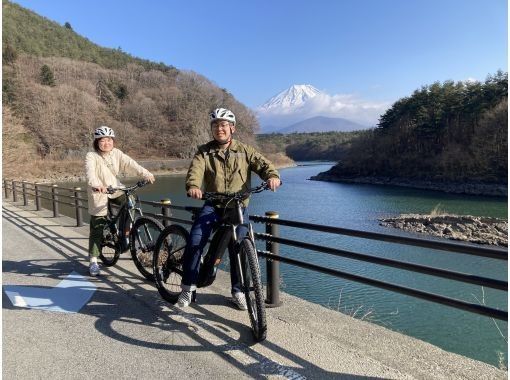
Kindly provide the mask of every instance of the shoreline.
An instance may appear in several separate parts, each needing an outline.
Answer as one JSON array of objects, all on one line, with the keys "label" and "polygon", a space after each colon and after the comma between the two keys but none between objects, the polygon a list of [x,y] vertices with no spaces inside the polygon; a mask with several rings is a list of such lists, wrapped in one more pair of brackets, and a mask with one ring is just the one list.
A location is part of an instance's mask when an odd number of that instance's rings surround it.
[{"label": "shoreline", "polygon": [[309,178],[309,180],[331,182],[379,185],[386,185],[411,188],[436,191],[455,194],[479,195],[484,196],[503,197],[507,197],[508,193],[508,184],[494,183],[466,182],[461,183],[457,182],[441,182],[429,180],[415,180],[406,178],[392,177],[354,177],[350,178],[346,177],[340,177],[323,172]]},{"label": "shoreline", "polygon": [[[191,159],[178,159],[176,160],[138,160],[137,162],[152,173],[155,177],[160,176],[173,176],[186,175]],[[47,175],[37,176],[33,176],[29,181],[27,178],[27,182],[31,182],[45,184],[49,184],[73,182],[86,182],[86,178],[85,173],[81,174],[72,173],[52,172]],[[298,166],[294,163],[290,163],[274,164],[278,170]],[[125,179],[137,178],[136,176],[120,176],[120,180]]]}]

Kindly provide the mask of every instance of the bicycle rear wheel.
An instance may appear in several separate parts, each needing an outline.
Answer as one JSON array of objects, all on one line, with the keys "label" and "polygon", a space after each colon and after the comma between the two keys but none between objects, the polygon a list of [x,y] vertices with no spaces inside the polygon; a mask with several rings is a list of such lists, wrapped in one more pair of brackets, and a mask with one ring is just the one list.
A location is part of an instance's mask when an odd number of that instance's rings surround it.
[{"label": "bicycle rear wheel", "polygon": [[189,235],[186,229],[178,225],[170,225],[165,228],[160,235],[157,241],[153,257],[153,270],[156,286],[161,296],[168,302],[175,304],[181,291],[180,287],[183,273],[182,264],[185,250]]},{"label": "bicycle rear wheel", "polygon": [[139,272],[149,281],[154,281],[152,266],[153,254],[157,239],[163,229],[163,225],[157,220],[151,217],[141,216],[136,219],[130,231],[130,247],[132,258]]},{"label": "bicycle rear wheel", "polygon": [[260,342],[266,338],[267,330],[265,307],[260,271],[255,245],[249,238],[244,238],[241,242],[239,247],[242,273],[242,289],[245,295],[247,303],[253,335],[256,341]]},{"label": "bicycle rear wheel", "polygon": [[103,232],[103,240],[100,247],[100,252],[99,257],[105,266],[112,266],[116,264],[118,260],[121,253],[120,241],[116,232],[117,228],[115,224],[109,221],[104,225]]}]

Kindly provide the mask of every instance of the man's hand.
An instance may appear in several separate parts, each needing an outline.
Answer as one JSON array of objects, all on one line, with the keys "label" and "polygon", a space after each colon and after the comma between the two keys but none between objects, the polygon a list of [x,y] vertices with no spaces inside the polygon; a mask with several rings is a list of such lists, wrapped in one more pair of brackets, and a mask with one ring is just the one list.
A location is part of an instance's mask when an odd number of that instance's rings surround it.
[{"label": "man's hand", "polygon": [[281,182],[279,178],[274,178],[274,177],[267,180],[267,184],[268,186],[271,191],[275,191],[281,184]]},{"label": "man's hand", "polygon": [[195,199],[201,199],[202,197],[202,192],[200,189],[196,188],[192,188],[187,191],[188,196]]},{"label": "man's hand", "polygon": [[100,187],[92,187],[92,189],[94,192],[107,193],[107,187],[103,186],[98,186]]}]

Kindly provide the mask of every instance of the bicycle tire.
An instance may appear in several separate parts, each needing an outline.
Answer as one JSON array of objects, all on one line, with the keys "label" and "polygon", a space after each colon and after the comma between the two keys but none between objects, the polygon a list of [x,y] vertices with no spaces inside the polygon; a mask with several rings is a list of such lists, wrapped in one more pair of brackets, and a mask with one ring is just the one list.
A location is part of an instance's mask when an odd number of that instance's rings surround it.
[{"label": "bicycle tire", "polygon": [[130,243],[129,245],[133,262],[141,274],[149,281],[154,281],[154,278],[152,270],[153,253],[155,248],[157,239],[163,229],[163,224],[154,218],[146,216],[142,216],[137,218],[134,222],[129,235],[130,237]]},{"label": "bicycle tire", "polygon": [[259,263],[254,243],[248,238],[244,238],[239,245],[239,250],[241,262],[241,268],[243,273],[241,286],[246,298],[253,336],[257,342],[265,340],[267,333],[267,328],[265,307]]},{"label": "bicycle tire", "polygon": [[175,304],[181,291],[181,283],[183,271],[182,266],[183,259],[186,246],[189,239],[189,234],[187,230],[181,226],[177,225],[168,225],[161,233],[157,241],[153,257],[153,272],[157,289],[162,298],[171,303]]},{"label": "bicycle tire", "polygon": [[118,260],[121,253],[121,248],[117,233],[115,224],[109,221],[105,225],[103,229],[103,240],[100,247],[100,252],[99,257],[103,264],[108,267],[116,264]]}]

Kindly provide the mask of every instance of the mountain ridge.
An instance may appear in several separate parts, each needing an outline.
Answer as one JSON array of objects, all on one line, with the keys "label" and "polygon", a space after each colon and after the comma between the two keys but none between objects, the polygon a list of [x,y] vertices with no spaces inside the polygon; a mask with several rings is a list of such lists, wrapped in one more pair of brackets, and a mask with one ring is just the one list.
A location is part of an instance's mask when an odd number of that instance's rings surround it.
[{"label": "mountain ridge", "polygon": [[347,132],[367,129],[367,127],[353,121],[343,118],[336,118],[320,116],[315,116],[290,125],[284,128],[280,129],[276,132],[285,134],[299,132],[309,133],[310,132]]}]

